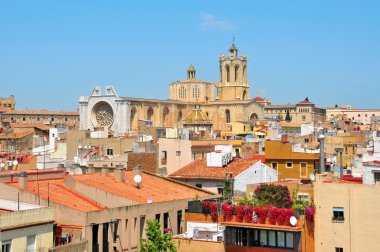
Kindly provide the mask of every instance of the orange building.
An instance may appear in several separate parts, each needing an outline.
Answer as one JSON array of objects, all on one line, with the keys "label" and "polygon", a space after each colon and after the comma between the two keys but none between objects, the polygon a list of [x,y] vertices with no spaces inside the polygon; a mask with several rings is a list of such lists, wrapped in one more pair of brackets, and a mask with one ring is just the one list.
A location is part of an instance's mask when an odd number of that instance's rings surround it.
[{"label": "orange building", "polygon": [[286,142],[276,141],[266,141],[265,148],[265,163],[270,167],[278,171],[278,177],[279,181],[287,179],[309,179],[310,174],[314,174],[315,170],[319,167],[319,153],[311,153],[293,152],[292,145]]}]

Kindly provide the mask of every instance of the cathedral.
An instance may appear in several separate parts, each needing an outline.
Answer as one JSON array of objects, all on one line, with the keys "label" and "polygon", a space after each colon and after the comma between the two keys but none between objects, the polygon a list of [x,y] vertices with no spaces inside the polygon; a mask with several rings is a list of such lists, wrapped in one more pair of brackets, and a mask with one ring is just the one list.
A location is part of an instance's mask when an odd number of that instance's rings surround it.
[{"label": "cathedral", "polygon": [[138,131],[138,120],[145,120],[150,121],[153,127],[172,127],[181,128],[191,125],[192,129],[200,127],[216,132],[225,130],[228,123],[239,121],[248,121],[258,118],[262,118],[264,114],[264,106],[250,98],[250,89],[247,76],[247,56],[239,55],[236,47],[233,43],[228,51],[228,55],[222,55],[219,59],[220,78],[218,82],[208,82],[196,79],[196,68],[192,65],[187,69],[187,80],[174,82],[169,85],[169,99],[165,100],[138,98],[119,96],[111,85],[106,88],[104,93],[100,87],[95,87],[90,96],[81,96],[79,101],[80,125],[81,130],[93,130],[106,127],[115,136],[122,136]]}]

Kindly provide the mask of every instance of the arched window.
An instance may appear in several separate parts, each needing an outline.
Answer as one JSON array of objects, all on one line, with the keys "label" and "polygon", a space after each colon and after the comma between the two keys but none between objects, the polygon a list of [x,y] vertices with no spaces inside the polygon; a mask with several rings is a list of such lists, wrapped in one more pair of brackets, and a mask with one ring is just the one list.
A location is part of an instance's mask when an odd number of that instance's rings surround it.
[{"label": "arched window", "polygon": [[245,89],[243,92],[242,100],[246,100],[246,97],[247,93]]},{"label": "arched window", "polygon": [[226,123],[230,123],[230,111],[227,109],[225,112],[226,119]]},{"label": "arched window", "polygon": [[152,120],[153,114],[153,108],[151,107],[150,106],[147,112],[147,120]]},{"label": "arched window", "polygon": [[135,125],[135,122],[137,110],[136,107],[132,107],[130,117],[130,126],[131,130]]},{"label": "arched window", "polygon": [[228,65],[226,65],[226,74],[227,82],[230,82],[230,69]]},{"label": "arched window", "polygon": [[235,72],[234,70],[235,77],[234,75],[235,79],[235,82],[239,81],[238,80],[238,70],[239,66],[237,65],[236,64],[234,68]]}]

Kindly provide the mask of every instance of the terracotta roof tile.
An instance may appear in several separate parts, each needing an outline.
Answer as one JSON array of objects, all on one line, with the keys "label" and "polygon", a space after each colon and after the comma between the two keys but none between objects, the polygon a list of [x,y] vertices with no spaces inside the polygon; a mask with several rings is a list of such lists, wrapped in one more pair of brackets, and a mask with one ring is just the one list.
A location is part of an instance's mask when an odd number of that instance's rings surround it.
[{"label": "terracotta roof tile", "polygon": [[98,173],[94,174],[74,175],[72,176],[75,181],[98,189],[107,192],[126,198],[139,203],[147,203],[148,198],[152,198],[153,202],[160,202],[184,199],[193,198],[197,195],[201,197],[209,196],[214,194],[201,189],[182,183],[155,175],[143,172],[142,177],[142,188],[137,188],[134,184],[133,178],[134,174],[133,171],[125,171],[125,183],[117,181],[112,172],[105,177]]},{"label": "terracotta roof tile", "polygon": [[253,159],[249,159],[244,159],[236,160],[232,162],[225,167],[208,167],[206,160],[196,160],[187,165],[179,170],[169,175],[169,177],[176,178],[188,178],[211,179],[224,179],[227,172],[233,172],[233,175],[236,176],[250,167],[254,164],[260,160]]},{"label": "terracotta roof tile", "polygon": [[13,128],[38,128],[38,129],[46,131],[50,129],[52,127],[44,124],[34,123],[14,123],[10,126]]},{"label": "terracotta roof tile", "polygon": [[40,110],[17,110],[13,111],[8,111],[3,114],[8,115],[12,115],[10,114],[19,115],[67,115],[71,116],[71,115],[75,116],[79,116],[79,112],[75,111],[58,111]]},{"label": "terracotta roof tile", "polygon": [[5,139],[22,138],[29,135],[34,134],[30,132],[18,132],[16,133],[11,133],[6,135],[2,135],[1,134],[0,139]]},{"label": "terracotta roof tile", "polygon": [[[27,192],[37,195],[39,194],[41,198],[48,199],[55,203],[83,212],[101,210],[106,208],[88,199],[64,185],[64,178],[60,179],[49,179],[45,180],[33,181],[28,181],[28,185]],[[8,184],[14,187],[18,187],[18,182],[12,182]]]}]

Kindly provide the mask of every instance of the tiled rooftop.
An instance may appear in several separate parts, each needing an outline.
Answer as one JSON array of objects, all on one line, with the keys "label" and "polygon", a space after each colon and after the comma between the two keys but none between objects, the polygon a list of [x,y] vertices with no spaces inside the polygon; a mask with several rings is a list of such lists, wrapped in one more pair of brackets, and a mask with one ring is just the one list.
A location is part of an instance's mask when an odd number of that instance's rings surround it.
[{"label": "tiled rooftop", "polygon": [[169,179],[148,173],[144,172],[142,175],[142,188],[137,188],[134,184],[133,178],[134,174],[133,171],[125,171],[125,183],[117,181],[112,172],[105,177],[98,173],[81,175],[74,175],[73,179],[78,182],[98,189],[113,194],[126,198],[139,203],[147,203],[148,198],[152,198],[153,202],[160,202],[192,198],[197,196],[202,197],[214,195],[213,194],[201,189]]},{"label": "tiled rooftop", "polygon": [[38,128],[38,129],[47,131],[48,130],[52,127],[49,126],[44,124],[34,123],[14,123],[10,126],[12,126],[12,128]]},{"label": "tiled rooftop", "polygon": [[233,176],[236,176],[259,161],[254,159],[239,159],[241,160],[236,160],[224,167],[208,167],[206,160],[196,160],[187,165],[179,170],[169,175],[170,177],[175,178],[188,178],[211,179],[224,179],[226,175],[226,172],[233,172]]},{"label": "tiled rooftop", "polygon": [[[46,200],[48,199],[55,203],[83,212],[101,210],[106,208],[86,198],[69,188],[64,185],[64,179],[51,179],[35,181],[28,181],[28,185],[27,192],[37,195]],[[18,188],[18,182],[12,182],[7,184]]]},{"label": "tiled rooftop", "polygon": [[11,133],[6,135],[2,135],[1,134],[0,139],[17,139],[22,138],[29,135],[34,134],[30,132],[18,132],[16,133]]},{"label": "tiled rooftop", "polygon": [[67,115],[72,116],[70,115],[79,116],[79,112],[73,111],[58,111],[40,110],[16,110],[12,111],[8,111],[3,114],[16,115]]}]

